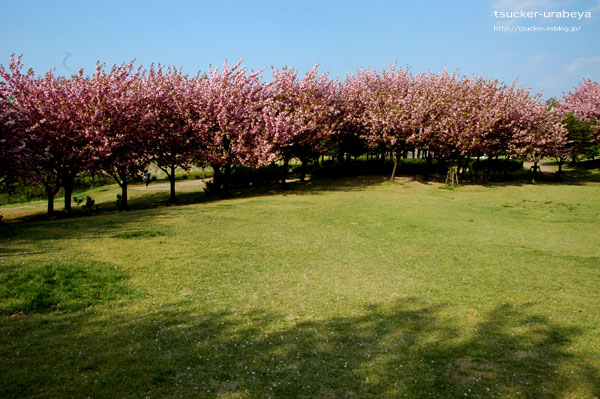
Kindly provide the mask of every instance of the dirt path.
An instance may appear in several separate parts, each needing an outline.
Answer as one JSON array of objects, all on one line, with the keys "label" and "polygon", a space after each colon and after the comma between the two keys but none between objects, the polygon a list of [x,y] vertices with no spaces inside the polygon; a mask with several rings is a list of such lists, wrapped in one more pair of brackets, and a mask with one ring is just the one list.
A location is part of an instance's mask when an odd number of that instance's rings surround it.
[{"label": "dirt path", "polygon": [[[202,191],[206,186],[205,182],[213,179],[190,179],[188,180],[179,180],[175,182],[176,191]],[[143,185],[130,186],[130,190],[143,191],[170,191],[170,182],[161,181],[159,182],[151,182],[147,188]]]},{"label": "dirt path", "polygon": [[[538,164],[539,167],[543,173],[555,173],[558,169],[558,167],[554,165],[549,165],[544,162],[542,162]],[[533,166],[533,162],[524,162],[523,167],[528,170]]]}]

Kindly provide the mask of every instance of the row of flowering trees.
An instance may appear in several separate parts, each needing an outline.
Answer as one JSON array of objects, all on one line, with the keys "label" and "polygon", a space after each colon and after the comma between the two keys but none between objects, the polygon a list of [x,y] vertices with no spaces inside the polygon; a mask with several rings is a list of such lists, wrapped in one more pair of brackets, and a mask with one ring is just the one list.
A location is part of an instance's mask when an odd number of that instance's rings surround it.
[{"label": "row of flowering trees", "polygon": [[273,69],[271,82],[262,83],[260,77],[262,71],[250,72],[239,64],[209,69],[208,73],[191,77],[174,68],[154,65],[148,70],[134,67],[133,63],[113,66],[109,71],[100,63],[92,76],[85,76],[83,71],[69,78],[57,77],[52,71],[37,77],[32,70],[24,71],[21,59],[12,56],[8,69],[0,65],[0,179],[24,178],[44,186],[48,199],[48,212],[53,212],[53,199],[62,186],[65,193],[65,209],[69,213],[75,177],[83,173],[112,175],[122,188],[122,204],[127,207],[127,185],[152,162],[166,173],[171,183],[171,200],[175,202],[175,170],[196,164],[213,166],[215,188],[225,190],[231,169],[239,165],[255,167],[280,161],[286,166],[292,158],[305,164],[326,152],[361,154],[376,148],[394,154],[396,160],[409,150],[425,150],[439,158],[459,162],[471,155],[482,154],[526,158],[537,162],[544,156],[559,156],[565,151],[568,140],[563,121],[567,113],[596,124],[599,119],[598,83],[586,82],[555,107],[547,107],[538,97],[515,83],[508,85],[483,77],[469,78],[445,71],[439,74],[413,74],[394,65],[382,71],[360,70],[341,82],[319,74],[316,66],[301,79],[294,68]]}]

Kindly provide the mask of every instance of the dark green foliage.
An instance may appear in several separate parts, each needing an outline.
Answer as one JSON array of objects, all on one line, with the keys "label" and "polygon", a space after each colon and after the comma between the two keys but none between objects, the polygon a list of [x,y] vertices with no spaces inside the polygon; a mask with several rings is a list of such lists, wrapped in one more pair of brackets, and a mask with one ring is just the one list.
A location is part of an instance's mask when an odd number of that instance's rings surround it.
[{"label": "dark green foliage", "polygon": [[[44,187],[32,181],[14,179],[6,182],[0,186],[0,202],[5,203],[11,203],[37,200],[46,198],[46,194]],[[84,175],[76,178],[73,187],[74,192],[86,191],[94,188],[108,185],[114,183],[113,179],[108,177],[103,177]],[[75,196],[73,200],[76,204],[80,205],[83,200]],[[56,194],[59,196],[63,194],[63,188]]]},{"label": "dark green foliage", "polygon": [[569,114],[565,120],[566,127],[568,131],[569,146],[571,158],[575,163],[579,158],[592,159],[599,154],[599,146],[594,137],[593,133],[595,128],[592,122],[586,122],[578,120],[573,114]]},{"label": "dark green foliage", "polygon": [[[320,165],[315,163],[309,171],[312,179],[318,179],[344,177],[349,177],[363,175],[386,175],[390,174],[393,168],[393,162],[389,160],[382,161],[377,159],[366,160],[361,158],[353,160],[339,163],[332,160],[324,162]],[[439,172],[443,165],[435,159],[429,162],[425,159],[401,159],[399,163],[396,175],[427,175]]]},{"label": "dark green foliage", "polygon": [[70,262],[48,264],[32,266],[24,266],[8,269],[0,274],[0,314],[11,314],[17,312],[75,311],[102,302],[118,299],[132,294],[132,290],[126,285],[127,276],[110,264],[92,261],[74,261]]},{"label": "dark green foliage", "polygon": [[435,159],[430,160],[417,158],[415,159],[403,159],[399,161],[399,168],[397,173],[401,175],[425,175],[437,173],[446,173],[446,165],[444,161]]},{"label": "dark green foliage", "polygon": [[[232,167],[228,177],[222,173],[218,176],[221,178],[221,185],[225,185],[225,178],[229,188],[242,188],[252,186],[261,186],[274,184],[280,181],[283,175],[284,167],[281,165],[275,164],[271,164],[266,166],[255,168],[240,166]],[[211,182],[206,182],[206,191],[210,193],[217,193],[218,191],[215,185]]]},{"label": "dark green foliage", "polygon": [[498,172],[496,173],[503,172],[512,173],[521,170],[523,167],[523,160],[511,159],[497,158],[499,159],[489,159],[474,161],[471,165],[473,172],[477,173],[481,171]]},{"label": "dark green foliage", "polygon": [[[46,198],[44,187],[32,181],[13,179],[0,186],[0,202],[5,203],[11,203],[27,201]],[[113,178],[84,175],[80,176],[75,179],[73,188],[74,192],[79,192],[107,185],[114,184]],[[75,196],[73,200],[78,204]],[[62,189],[58,194],[62,195]]]},{"label": "dark green foliage", "polygon": [[600,158],[590,160],[580,161],[573,165],[572,164],[570,169],[565,173],[568,178],[578,180],[582,180],[600,182]]},{"label": "dark green foliage", "polygon": [[44,188],[31,182],[27,182],[23,180],[13,179],[8,181],[3,181],[0,187],[0,202],[5,203],[11,203],[27,201],[44,198],[45,196]]},{"label": "dark green foliage", "polygon": [[283,165],[271,164],[270,165],[258,168],[254,168],[239,166],[232,169],[230,177],[230,187],[242,187],[266,185],[272,184],[277,182],[280,180],[283,173]]}]

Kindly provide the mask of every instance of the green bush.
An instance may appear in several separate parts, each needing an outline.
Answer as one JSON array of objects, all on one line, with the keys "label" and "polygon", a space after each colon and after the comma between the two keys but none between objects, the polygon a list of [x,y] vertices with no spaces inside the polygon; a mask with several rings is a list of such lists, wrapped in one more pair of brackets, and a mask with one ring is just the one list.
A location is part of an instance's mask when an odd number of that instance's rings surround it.
[{"label": "green bush", "polygon": [[499,159],[488,159],[475,161],[470,165],[474,173],[487,170],[490,172],[507,172],[511,173],[519,171],[523,168],[523,160],[511,159],[497,158]]},{"label": "green bush", "polygon": [[[282,180],[284,169],[282,165],[275,164],[271,164],[266,166],[254,168],[242,166],[237,166],[232,168],[227,182],[230,188],[242,188],[252,186],[261,186],[274,184]],[[218,191],[213,182],[206,182],[206,191],[210,193],[216,192]],[[222,176],[223,180],[226,177]]]},{"label": "green bush", "polygon": [[[341,177],[349,177],[363,175],[391,175],[394,165],[393,161],[387,160],[383,161],[375,159],[368,160],[364,159],[360,159],[340,163],[330,160],[320,164],[314,164],[309,170],[312,179],[336,178]],[[429,162],[425,159],[401,159],[396,172],[397,175],[426,175],[438,172],[442,164],[434,159]]]}]

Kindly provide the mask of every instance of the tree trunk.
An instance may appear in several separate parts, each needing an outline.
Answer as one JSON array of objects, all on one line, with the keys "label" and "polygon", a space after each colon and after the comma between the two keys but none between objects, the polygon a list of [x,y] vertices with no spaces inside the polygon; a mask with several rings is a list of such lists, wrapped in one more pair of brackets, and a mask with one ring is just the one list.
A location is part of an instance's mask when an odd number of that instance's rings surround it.
[{"label": "tree trunk", "polygon": [[288,173],[289,165],[289,159],[288,157],[284,157],[283,162],[282,174],[281,179],[281,183],[282,187],[285,187],[286,185],[286,181]]},{"label": "tree trunk", "polygon": [[54,213],[54,199],[55,195],[54,193],[48,192],[47,195],[48,199],[47,210],[48,214],[50,215]]},{"label": "tree trunk", "polygon": [[564,160],[562,160],[558,162],[558,174],[560,175],[562,172],[562,166],[564,162]]},{"label": "tree trunk", "polygon": [[170,168],[169,181],[170,179],[170,203],[174,204],[176,202],[175,189],[175,166],[171,165]]},{"label": "tree trunk", "polygon": [[227,164],[224,169],[223,179],[224,177],[223,186],[223,192],[222,190],[223,195],[228,195],[229,193],[230,186],[231,166],[230,164]]},{"label": "tree trunk", "polygon": [[492,171],[492,166],[493,156],[490,154],[488,157],[486,164],[485,174],[484,175],[488,177],[491,177]]},{"label": "tree trunk", "polygon": [[71,173],[66,173],[63,179],[64,195],[64,207],[66,212],[70,214],[72,210],[72,196],[74,184],[74,175]]},{"label": "tree trunk", "polygon": [[465,157],[466,156],[462,155],[458,157],[457,162],[457,174],[460,175],[460,172],[463,165],[463,161]]},{"label": "tree trunk", "polygon": [[300,181],[303,182],[305,181],[306,171],[306,166],[307,162],[306,158],[301,158],[301,164],[300,177]]},{"label": "tree trunk", "polygon": [[536,182],[536,175],[538,175],[538,170],[539,170],[537,161],[533,161],[535,162],[531,168],[532,175],[531,173],[531,182],[534,183]]},{"label": "tree trunk", "polygon": [[119,210],[128,210],[128,205],[127,190],[128,184],[126,176],[126,172],[122,170],[123,171],[116,170],[113,176],[121,188],[121,194],[119,200],[119,195],[117,195],[117,203]]},{"label": "tree trunk", "polygon": [[554,176],[555,180],[562,180],[562,166],[565,161],[565,159],[563,158],[559,158],[558,160],[557,158],[558,169],[555,173]]},{"label": "tree trunk", "polygon": [[392,173],[390,180],[390,181],[394,181],[395,176],[398,164],[398,154],[396,154],[392,157],[393,159],[394,165]]},{"label": "tree trunk", "polygon": [[72,187],[65,186],[64,189],[64,206],[66,213],[70,214],[72,211]]},{"label": "tree trunk", "polygon": [[127,190],[128,184],[126,179],[123,179],[120,184],[122,193],[121,194],[121,208],[124,210],[128,210],[128,196],[127,198],[128,192]]},{"label": "tree trunk", "polygon": [[51,215],[55,212],[54,205],[54,201],[55,197],[58,192],[60,187],[59,186],[57,182],[55,186],[53,186],[50,181],[42,181],[48,201],[47,208],[48,214]]},{"label": "tree trunk", "polygon": [[218,165],[211,165],[211,166],[213,170],[212,191],[215,193],[220,193],[221,189],[222,181],[221,167]]}]

